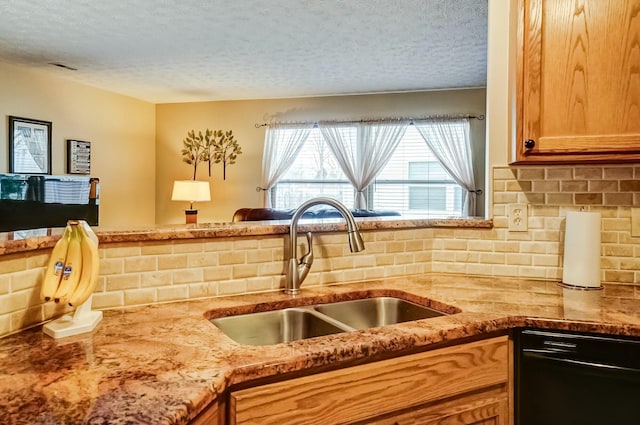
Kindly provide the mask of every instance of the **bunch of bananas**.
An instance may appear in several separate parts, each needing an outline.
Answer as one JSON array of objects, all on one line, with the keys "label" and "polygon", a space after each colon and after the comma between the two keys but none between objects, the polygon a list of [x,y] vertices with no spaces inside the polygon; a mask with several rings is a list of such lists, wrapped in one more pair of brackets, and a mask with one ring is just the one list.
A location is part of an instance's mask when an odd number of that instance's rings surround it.
[{"label": "bunch of bananas", "polygon": [[86,301],[93,292],[98,279],[99,267],[98,242],[96,235],[84,220],[69,220],[61,238],[54,247],[46,270],[41,291],[41,298],[45,301],[65,302],[72,306],[77,306]]}]

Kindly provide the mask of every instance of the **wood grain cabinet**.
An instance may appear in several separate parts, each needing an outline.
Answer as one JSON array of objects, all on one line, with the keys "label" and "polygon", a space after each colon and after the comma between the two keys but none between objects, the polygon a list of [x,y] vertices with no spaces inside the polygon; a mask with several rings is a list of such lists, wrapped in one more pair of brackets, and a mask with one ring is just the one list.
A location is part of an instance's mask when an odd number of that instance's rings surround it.
[{"label": "wood grain cabinet", "polygon": [[509,411],[509,353],[507,336],[493,338],[321,373],[231,392],[229,400],[227,423],[276,424],[339,424],[356,423],[379,424],[504,424],[513,422]]},{"label": "wood grain cabinet", "polygon": [[640,0],[519,0],[516,96],[516,136],[510,159],[514,163],[532,163],[623,162],[640,160]]}]

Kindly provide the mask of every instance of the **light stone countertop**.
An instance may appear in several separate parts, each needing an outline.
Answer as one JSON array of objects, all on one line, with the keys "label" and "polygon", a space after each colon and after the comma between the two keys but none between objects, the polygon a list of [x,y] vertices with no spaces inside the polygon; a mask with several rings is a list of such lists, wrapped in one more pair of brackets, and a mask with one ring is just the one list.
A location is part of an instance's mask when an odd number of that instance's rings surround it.
[{"label": "light stone countertop", "polygon": [[[426,274],[421,275],[333,286],[302,288],[302,294],[294,298],[277,292],[208,299],[109,311],[93,333],[55,340],[43,334],[40,326],[0,339],[0,424],[35,423],[129,423],[186,424],[229,387],[258,379],[330,365],[347,364],[397,353],[426,349],[437,343],[463,341],[468,338],[525,326],[640,336],[640,295],[634,286],[606,285],[603,291],[580,291],[564,289],[550,281]],[[262,347],[243,346],[232,341],[209,322],[208,318],[228,314],[378,295],[398,296],[454,313],[446,316]]]},{"label": "light stone countertop", "polygon": [[[277,235],[288,234],[290,220],[272,220],[270,221],[249,221],[233,223],[203,223],[183,225],[150,226],[130,229],[98,227],[93,227],[101,243],[136,242],[187,239]],[[456,218],[404,219],[395,217],[356,218],[360,230],[366,231],[373,230],[423,228],[492,228],[492,220],[480,218]],[[0,256],[15,253],[26,252],[53,247],[62,234],[64,228],[37,229],[30,232],[40,236],[24,237],[30,231],[0,233]],[[345,221],[340,218],[329,219],[299,220],[299,232],[331,232],[342,231],[346,229]]]}]

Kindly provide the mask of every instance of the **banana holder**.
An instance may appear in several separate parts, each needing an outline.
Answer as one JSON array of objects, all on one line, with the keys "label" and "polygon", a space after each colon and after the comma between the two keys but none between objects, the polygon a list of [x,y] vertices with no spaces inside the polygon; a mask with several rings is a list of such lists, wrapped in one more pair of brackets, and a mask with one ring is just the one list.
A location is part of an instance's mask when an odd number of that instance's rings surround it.
[{"label": "banana holder", "polygon": [[[99,310],[92,310],[92,294],[84,302],[77,306],[74,313],[66,314],[55,320],[49,322],[43,326],[43,332],[48,335],[56,339],[85,333],[93,331],[103,317],[103,312]],[[88,224],[82,220],[73,221],[73,223],[83,227],[86,234],[97,246],[98,242],[98,238]]]}]

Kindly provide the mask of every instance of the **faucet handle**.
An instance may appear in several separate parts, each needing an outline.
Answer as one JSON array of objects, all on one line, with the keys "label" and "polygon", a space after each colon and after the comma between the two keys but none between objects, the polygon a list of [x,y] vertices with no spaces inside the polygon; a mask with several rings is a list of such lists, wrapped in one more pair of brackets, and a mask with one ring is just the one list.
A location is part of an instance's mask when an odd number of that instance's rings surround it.
[{"label": "faucet handle", "polygon": [[312,264],[314,259],[313,254],[313,236],[311,232],[308,232],[306,235],[308,246],[308,252],[300,258],[300,265],[304,265],[308,267],[309,268]]}]

